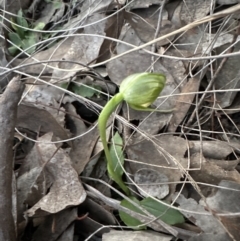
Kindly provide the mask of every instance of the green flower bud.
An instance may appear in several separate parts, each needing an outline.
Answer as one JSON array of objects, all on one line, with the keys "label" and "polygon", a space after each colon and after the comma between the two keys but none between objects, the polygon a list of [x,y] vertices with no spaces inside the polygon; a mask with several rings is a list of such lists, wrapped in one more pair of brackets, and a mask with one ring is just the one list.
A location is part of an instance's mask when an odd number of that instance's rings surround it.
[{"label": "green flower bud", "polygon": [[122,94],[124,100],[128,103],[131,108],[138,110],[143,110],[150,106],[157,98],[164,87],[166,80],[165,76],[161,74],[157,73],[139,73],[131,75],[124,79],[120,86],[120,94]]}]

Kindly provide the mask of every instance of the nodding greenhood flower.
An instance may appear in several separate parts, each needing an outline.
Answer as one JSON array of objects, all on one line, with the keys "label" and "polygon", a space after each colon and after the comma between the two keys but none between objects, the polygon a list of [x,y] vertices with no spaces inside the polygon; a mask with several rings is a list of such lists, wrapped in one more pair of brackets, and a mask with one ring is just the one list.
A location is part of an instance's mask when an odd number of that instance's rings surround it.
[{"label": "nodding greenhood flower", "polygon": [[[120,103],[124,100],[130,105],[130,107],[136,110],[151,111],[160,111],[148,108],[157,98],[164,87],[166,79],[164,75],[157,73],[140,73],[131,75],[124,79],[120,86],[120,92],[113,96],[111,100],[106,104],[98,118],[98,126],[100,135],[103,145],[106,157],[107,163],[107,167],[109,175],[121,188],[129,197],[130,191],[122,179],[122,172],[116,172],[116,164],[112,161],[109,149],[108,148],[107,138],[106,131],[107,122],[110,116]],[[165,112],[164,110],[159,112]]]},{"label": "nodding greenhood flower", "polygon": [[122,84],[121,82],[119,93],[122,94],[124,100],[128,103],[131,108],[138,110],[146,110],[157,98],[164,87],[165,85],[166,79],[164,75],[157,73],[138,73],[129,76],[123,80]]}]

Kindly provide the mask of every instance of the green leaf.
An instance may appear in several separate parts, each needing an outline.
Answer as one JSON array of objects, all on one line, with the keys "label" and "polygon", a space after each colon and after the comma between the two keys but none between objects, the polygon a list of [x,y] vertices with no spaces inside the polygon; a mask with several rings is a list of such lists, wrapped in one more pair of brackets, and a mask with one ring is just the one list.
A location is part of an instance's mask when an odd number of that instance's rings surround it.
[{"label": "green leaf", "polygon": [[140,201],[141,206],[144,208],[150,213],[156,217],[158,217],[164,222],[170,225],[172,225],[185,222],[184,217],[178,210],[170,208],[153,199],[149,197]]},{"label": "green leaf", "polygon": [[61,2],[56,1],[52,3],[54,4],[53,5],[55,9],[60,9],[63,3]]},{"label": "green leaf", "polygon": [[[29,26],[28,27],[28,22],[26,20],[23,15],[22,9],[21,8],[18,12],[17,20],[17,24],[23,27],[28,28]],[[29,31],[27,29],[23,29],[23,31]]]},{"label": "green leaf", "polygon": [[123,166],[124,164],[124,158],[122,149],[123,143],[123,141],[121,137],[118,132],[116,132],[112,139],[112,143],[110,146],[109,150],[112,162],[113,163],[114,175],[119,177],[121,179],[124,172],[122,168],[119,163],[119,160]]},{"label": "green leaf", "polygon": [[69,85],[69,83],[67,82],[62,83],[61,86],[60,84],[61,88],[67,89]]},{"label": "green leaf", "polygon": [[[135,198],[131,198],[132,200],[138,204],[147,211],[164,222],[170,225],[173,225],[185,222],[184,217],[179,211],[171,208],[169,208],[163,204],[149,197],[150,198],[146,198],[141,201],[139,201]],[[122,221],[128,226],[136,226],[142,223],[137,219],[132,217],[124,212],[120,211],[119,214]],[[126,207],[131,210],[141,214],[143,214],[143,212],[139,209],[130,203],[126,200],[123,200],[121,203],[122,206]]]},{"label": "green leaf", "polygon": [[[89,87],[82,85],[78,86],[80,85],[73,84],[75,85],[72,85],[72,91],[77,94],[82,96],[83,97],[90,98],[94,96],[94,94],[98,93],[97,92],[97,89],[99,89],[95,86],[89,86]],[[92,88],[89,88],[90,87]]]},{"label": "green leaf", "polygon": [[[134,218],[128,214],[122,211],[119,211],[119,215],[121,219],[127,226],[132,226],[137,228],[135,229],[146,229],[146,226],[136,227],[136,226],[143,224],[138,220],[139,219]],[[125,207],[131,210],[141,214],[144,214],[140,209],[136,207],[132,204],[126,200],[125,199],[121,201],[121,206]],[[128,197],[132,199],[135,203],[140,205],[140,202],[134,197]]]},{"label": "green leaf", "polygon": [[[16,19],[16,23],[22,27],[16,26],[14,28],[15,30],[21,38],[22,39],[26,38],[25,37],[25,32],[29,30],[28,29],[24,29],[29,27],[27,22],[25,18],[23,17],[23,13],[21,9],[18,11],[18,15]],[[23,26],[24,28],[22,28]]]},{"label": "green leaf", "polygon": [[[36,44],[36,42],[35,38],[31,37],[28,38],[23,40],[22,41],[22,47],[24,51],[25,49],[28,54],[32,54],[35,50],[36,48],[37,47],[32,45]],[[31,47],[32,46],[34,47]],[[29,48],[30,47],[32,48]]]},{"label": "green leaf", "polygon": [[12,46],[8,48],[9,53],[13,56],[15,56],[18,52],[19,50],[14,46]]},{"label": "green leaf", "polygon": [[20,36],[16,33],[12,32],[11,31],[8,35],[11,42],[12,42],[16,45],[20,47],[21,45],[22,40],[21,40]]},{"label": "green leaf", "polygon": [[[43,30],[45,26],[45,23],[41,22],[39,22],[34,28],[34,30]],[[37,34],[37,33],[36,32],[36,34]]]},{"label": "green leaf", "polygon": [[15,22],[13,18],[11,16],[10,21],[11,19],[11,25],[14,30],[17,31],[17,25],[16,27]]}]

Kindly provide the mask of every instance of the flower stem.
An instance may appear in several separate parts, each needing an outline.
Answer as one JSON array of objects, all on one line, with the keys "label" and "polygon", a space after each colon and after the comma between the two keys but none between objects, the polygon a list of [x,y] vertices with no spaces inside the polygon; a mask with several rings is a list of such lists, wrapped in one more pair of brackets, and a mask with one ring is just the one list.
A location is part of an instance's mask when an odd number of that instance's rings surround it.
[{"label": "flower stem", "polygon": [[110,178],[112,178],[129,197],[130,193],[130,192],[128,188],[124,183],[119,175],[116,175],[114,168],[114,165],[112,161],[107,142],[106,131],[107,122],[110,116],[115,110],[119,104],[123,101],[123,97],[121,93],[119,93],[112,97],[112,98],[105,106],[102,111],[98,119],[98,125],[100,137],[102,141],[107,162],[108,167],[108,171]]}]

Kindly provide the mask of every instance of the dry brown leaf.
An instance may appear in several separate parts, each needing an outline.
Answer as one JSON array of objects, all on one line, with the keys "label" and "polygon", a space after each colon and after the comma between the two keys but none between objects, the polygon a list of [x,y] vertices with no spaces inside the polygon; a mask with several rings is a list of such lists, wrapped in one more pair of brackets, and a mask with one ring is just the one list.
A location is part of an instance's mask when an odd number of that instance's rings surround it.
[{"label": "dry brown leaf", "polygon": [[[218,75],[217,80],[216,82],[215,80],[215,85],[216,89],[225,90],[223,89],[227,90],[221,93],[216,93],[216,97],[219,105],[223,108],[231,106],[232,103],[237,94],[237,91],[226,91],[229,89],[239,89],[240,87],[240,71],[239,66],[240,56],[234,56],[234,57],[227,59],[227,60],[221,69]],[[234,48],[234,52],[240,50],[240,42],[236,43]],[[218,49],[217,52],[220,53],[226,49],[229,45],[225,46],[223,46]]]},{"label": "dry brown leaf", "polygon": [[[164,174],[152,169],[148,168],[144,168],[139,170],[134,174],[134,180],[137,185],[138,190],[140,194],[144,197],[155,197],[159,199],[163,199],[164,198],[169,194],[168,177]],[[142,189],[143,190],[145,191],[143,193]]]},{"label": "dry brown leaf", "polygon": [[89,217],[87,217],[82,220],[80,220],[77,222],[75,226],[75,230],[77,230],[79,235],[87,236],[85,235],[88,234],[89,234],[89,236],[94,233],[96,233],[100,236],[101,236],[105,233],[106,233],[110,232],[111,228],[106,225],[100,224],[102,223],[97,222],[93,219]]},{"label": "dry brown leaf", "polygon": [[75,226],[75,225],[76,224],[72,223],[57,240],[58,241],[70,241],[74,240]]},{"label": "dry brown leaf", "polygon": [[[192,213],[181,211],[181,213],[197,226],[201,228],[203,233],[207,235],[205,240],[212,240],[217,241],[216,239],[212,239],[215,238],[213,237],[219,235],[220,240],[231,241],[231,240],[226,233],[221,224],[213,215],[205,210],[205,208],[203,205],[199,204],[193,199],[191,198],[187,199],[182,195],[180,195],[177,200],[177,204],[178,202],[179,208],[191,211],[197,213]],[[199,240],[197,239],[198,235],[197,234],[196,236],[192,237],[192,241]],[[221,237],[223,237],[226,239],[221,239]],[[200,213],[202,214],[198,214],[198,212]]]},{"label": "dry brown leaf", "polygon": [[111,230],[110,233],[107,233],[103,234],[103,241],[123,241],[121,240],[130,241],[145,241],[149,240],[154,241],[168,241],[172,240],[172,238],[171,236],[160,233],[154,232],[149,230],[147,231],[121,231]]},{"label": "dry brown leaf", "polygon": [[233,4],[240,3],[240,0],[218,0],[216,1],[218,4],[227,5]]},{"label": "dry brown leaf", "polygon": [[74,240],[74,236],[75,224],[73,223],[71,224],[70,224],[66,230],[64,232],[57,240],[58,241],[70,241]]},{"label": "dry brown leaf", "polygon": [[[224,159],[230,154],[233,152],[234,148],[231,147],[228,143],[221,141],[191,141],[190,151],[190,155],[192,155],[195,153],[200,153],[200,150],[202,150],[203,156],[206,158],[210,158],[219,160],[220,159]],[[236,145],[232,144],[237,147],[239,146],[237,145]]]},{"label": "dry brown leaf", "polygon": [[[13,62],[11,63],[13,67],[17,67],[24,65],[29,65],[25,67],[22,67],[19,69],[25,73],[38,75],[41,73],[42,75],[51,74],[52,74],[53,70],[57,67],[59,60],[60,59],[62,58],[63,54],[67,52],[73,41],[74,37],[70,37],[66,39],[65,39],[48,49],[35,54],[32,56],[26,59],[18,59],[14,58]],[[40,62],[43,61],[50,61],[51,62],[46,65]],[[9,57],[10,60],[13,57]],[[52,63],[51,60],[55,60]]]},{"label": "dry brown leaf", "polygon": [[[101,204],[99,204],[93,200],[89,198],[87,198],[84,203],[80,206],[79,211],[80,213],[84,213],[88,212],[89,216],[96,221],[100,223],[102,223],[110,225],[115,225],[116,223],[116,219],[111,211],[112,211],[110,207],[106,206],[106,207]],[[109,211],[108,209],[109,207]]]},{"label": "dry brown leaf", "polygon": [[[133,175],[138,171],[143,168],[148,168],[156,170],[160,173],[164,174],[168,178],[169,182],[175,182],[179,181],[182,176],[183,172],[177,164],[172,159],[168,157],[166,153],[168,153],[174,157],[180,164],[183,168],[187,168],[187,161],[183,158],[187,149],[187,144],[185,140],[179,137],[166,135],[166,136],[156,136],[156,142],[165,152],[161,150],[157,150],[153,143],[147,140],[144,140],[131,145],[127,146],[126,150],[128,158],[132,160],[129,165]],[[170,184],[170,194],[173,194],[175,191],[176,184]]]},{"label": "dry brown leaf", "polygon": [[54,144],[46,143],[44,142],[50,142],[52,139],[52,133],[49,133],[39,138],[42,142],[35,144],[37,145],[42,156],[42,160],[47,163],[45,168],[48,175],[50,175],[53,181],[53,184],[50,189],[48,194],[41,199],[40,201],[27,211],[27,215],[32,216],[35,214],[38,209],[51,213],[56,213],[64,209],[69,206],[74,206],[78,205],[84,201],[86,197],[86,193],[81,184],[77,173],[71,165],[70,159],[67,155],[61,148],[59,150]]},{"label": "dry brown leaf", "polygon": [[210,11],[210,5],[208,0],[197,0],[199,1],[191,0],[183,0],[185,1],[181,3],[181,20],[185,22],[186,23],[190,23],[194,21],[195,20],[200,19],[206,16]]},{"label": "dry brown leaf", "polygon": [[[51,82],[55,83],[54,82],[59,80],[63,80],[67,81],[67,79],[75,75],[79,68],[79,64],[74,64],[67,61],[72,61],[87,65],[88,63],[95,62],[96,58],[98,57],[101,46],[104,40],[105,33],[105,29],[106,21],[101,21],[106,15],[102,13],[95,13],[87,18],[85,24],[90,26],[85,27],[83,33],[86,35],[79,36],[75,36],[72,42],[67,51],[62,55],[61,59],[66,60],[63,62],[59,62],[58,69],[54,69],[52,77]],[[91,34],[100,35],[104,37],[91,36]],[[66,69],[68,71],[60,70],[62,69]],[[91,25],[94,21],[96,23]]]},{"label": "dry brown leaf", "polygon": [[178,126],[184,119],[188,111],[192,104],[192,102],[195,96],[195,94],[187,94],[190,92],[197,92],[199,88],[200,82],[200,80],[196,78],[190,78],[186,83],[182,89],[182,90],[181,94],[185,94],[183,95],[179,95],[179,97],[177,99],[175,109],[173,113],[173,115],[170,121],[168,129],[169,132],[175,132],[175,131]]},{"label": "dry brown leaf", "polygon": [[[240,176],[239,172],[235,170],[229,171],[224,170],[224,169],[212,162],[208,162],[208,161],[204,159],[204,157],[201,158],[202,162],[200,162],[200,154],[196,154],[192,156],[191,157],[191,163],[190,168],[192,168],[197,169],[189,173],[196,182],[201,182],[216,185],[218,185],[221,180],[226,180],[235,181],[235,182],[240,184]],[[203,186],[202,191],[204,188]]]},{"label": "dry brown leaf", "polygon": [[33,236],[33,240],[37,241],[41,241],[45,240],[52,241],[58,240],[57,238],[64,232],[65,232],[71,223],[77,219],[78,215],[77,210],[78,212],[77,208],[71,208],[73,209],[69,209],[63,210],[53,215],[51,215],[45,218],[44,222],[40,225],[39,226]]},{"label": "dry brown leaf", "polygon": [[[225,213],[239,213],[240,211],[239,201],[240,195],[240,187],[239,183],[223,180],[219,183],[219,187],[224,187],[222,188],[217,189],[216,193],[210,197],[207,198],[206,201],[210,208],[216,212],[217,214],[218,212]],[[220,219],[223,224],[228,231],[235,239],[236,240],[240,240],[240,234],[239,230],[240,220],[239,216],[235,215],[237,216],[226,216],[220,217]]]},{"label": "dry brown leaf", "polygon": [[68,128],[72,134],[73,135],[75,136],[80,135],[86,132],[87,130],[87,128],[83,120],[77,113],[76,109],[73,105],[72,103],[66,103],[64,106],[65,109],[67,114],[66,117],[66,122],[68,122]]},{"label": "dry brown leaf", "polygon": [[47,181],[44,174],[44,164],[41,159],[41,156],[36,145],[35,145],[26,157],[24,161],[19,170],[17,180],[17,196],[18,218],[18,222],[22,222],[24,218],[23,214],[26,209],[26,205],[32,206],[38,202],[45,194],[50,185],[50,181]]},{"label": "dry brown leaf", "polygon": [[[32,131],[36,133],[40,132],[45,133],[49,132],[53,132],[54,136],[61,138],[63,140],[68,139],[68,133],[69,132],[64,129],[63,130],[63,125],[61,126],[58,121],[62,122],[64,119],[65,113],[60,111],[57,120],[47,111],[43,109],[40,109],[37,107],[27,103],[26,103],[19,105],[18,111],[17,122],[17,127],[25,128]],[[55,108],[54,112],[56,113],[57,111]]]},{"label": "dry brown leaf", "polygon": [[150,6],[155,4],[159,4],[159,0],[144,0],[146,1],[139,0],[135,0],[135,1],[128,5],[127,9],[129,10],[132,9],[142,8],[146,8],[150,7]]},{"label": "dry brown leaf", "polygon": [[72,143],[72,148],[69,155],[70,155],[72,163],[72,164],[79,175],[82,172],[89,161],[94,147],[96,143],[98,138],[99,138],[98,129],[96,126],[95,128],[81,137],[77,139],[75,139]]},{"label": "dry brown leaf", "polygon": [[233,171],[236,168],[240,161],[239,159],[235,160],[219,160],[207,158],[205,158],[207,162],[211,162],[225,170],[229,171]]},{"label": "dry brown leaf", "polygon": [[[151,12],[149,12],[149,16],[143,16],[146,18],[142,18],[141,16],[131,12],[125,12],[124,14],[124,18],[129,22],[132,27],[137,35],[141,40],[144,43],[148,42],[154,39],[155,33],[157,28],[158,20],[157,18],[153,18]],[[157,37],[163,36],[175,30],[175,28],[173,24],[168,20],[164,18],[161,22],[161,27],[159,33]],[[170,43],[175,37],[174,35],[167,39],[163,40],[156,43],[157,47],[159,47]]]}]

